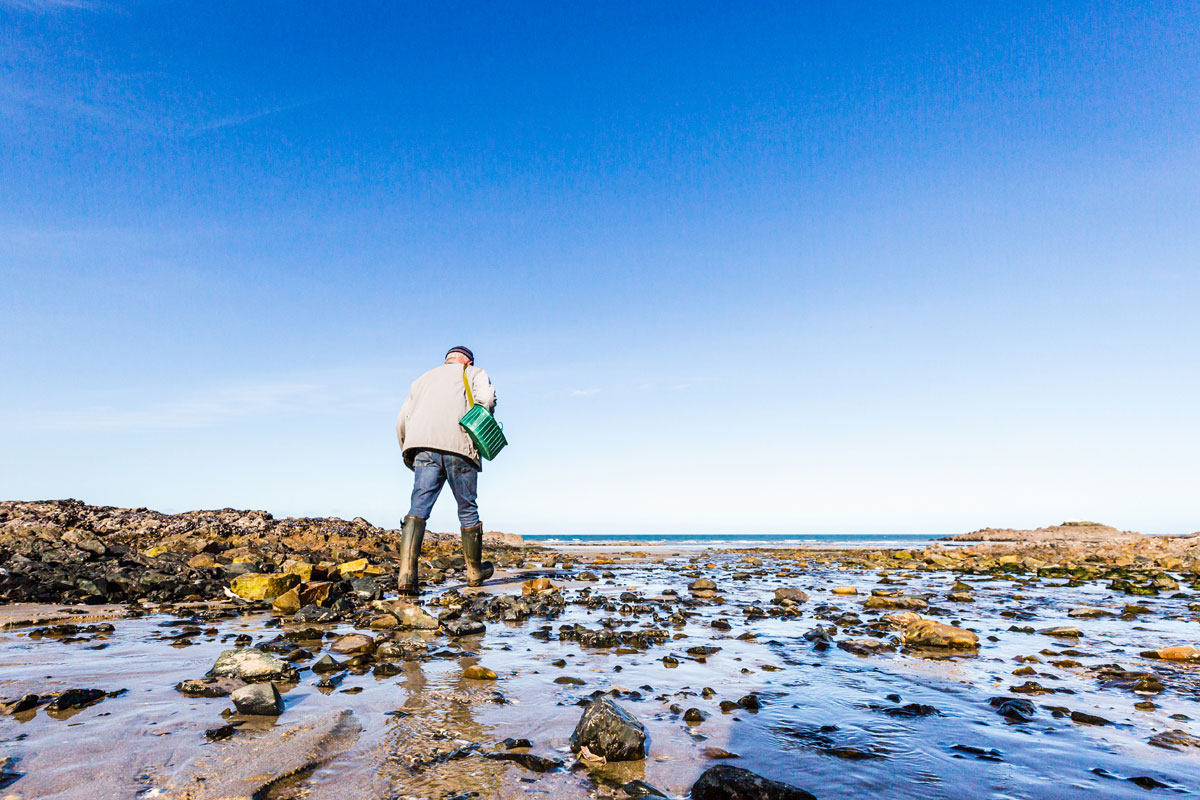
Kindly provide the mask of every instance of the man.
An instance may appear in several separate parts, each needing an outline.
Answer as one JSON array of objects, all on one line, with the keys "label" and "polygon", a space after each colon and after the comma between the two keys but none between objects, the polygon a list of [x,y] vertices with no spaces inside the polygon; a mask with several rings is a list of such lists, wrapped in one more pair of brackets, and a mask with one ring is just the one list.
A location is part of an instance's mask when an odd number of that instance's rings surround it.
[{"label": "man", "polygon": [[410,509],[403,523],[398,590],[401,595],[416,596],[418,592],[417,566],[426,523],[443,485],[448,482],[458,505],[463,550],[469,586],[479,586],[495,572],[492,563],[482,561],[482,528],[476,504],[478,475],[482,462],[477,450],[459,421],[469,408],[464,378],[469,382],[474,401],[493,412],[496,402],[495,392],[485,371],[473,365],[474,359],[471,349],[460,346],[449,349],[442,365],[425,373],[414,382],[398,417],[397,434],[405,463],[415,473]]}]

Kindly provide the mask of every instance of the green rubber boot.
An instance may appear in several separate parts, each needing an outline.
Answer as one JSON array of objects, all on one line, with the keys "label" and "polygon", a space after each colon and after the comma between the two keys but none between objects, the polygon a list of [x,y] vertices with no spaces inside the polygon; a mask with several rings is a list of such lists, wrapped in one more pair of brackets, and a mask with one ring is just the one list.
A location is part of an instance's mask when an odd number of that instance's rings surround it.
[{"label": "green rubber boot", "polygon": [[425,520],[412,516],[406,516],[403,522],[399,571],[397,581],[398,593],[402,596],[415,596],[419,595],[418,580],[418,562],[426,524]]},{"label": "green rubber boot", "polygon": [[482,523],[469,528],[463,528],[461,533],[464,558],[467,572],[467,584],[471,587],[480,587],[483,582],[494,574],[494,567],[491,561],[482,561],[482,546],[483,528]]}]

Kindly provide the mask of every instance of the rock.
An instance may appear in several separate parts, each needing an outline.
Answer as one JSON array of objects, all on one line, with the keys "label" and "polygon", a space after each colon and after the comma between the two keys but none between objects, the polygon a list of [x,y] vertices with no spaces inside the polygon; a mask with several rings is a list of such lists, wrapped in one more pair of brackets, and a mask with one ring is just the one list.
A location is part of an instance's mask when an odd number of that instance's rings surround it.
[{"label": "rock", "polygon": [[803,789],[758,775],[748,770],[722,764],[710,768],[704,772],[692,786],[690,797],[694,800],[816,800],[814,796]]},{"label": "rock", "polygon": [[877,639],[845,639],[837,642],[838,648],[859,656],[868,656],[880,653],[891,652],[896,649],[891,642]]},{"label": "rock", "polygon": [[246,600],[272,600],[296,586],[301,582],[299,576],[291,574],[249,573],[234,578],[230,588],[233,593]]},{"label": "rock", "polygon": [[1085,607],[1072,608],[1068,612],[1068,616],[1072,618],[1086,619],[1115,616],[1112,612],[1097,608]]},{"label": "rock", "polygon": [[419,606],[411,605],[400,608],[396,613],[401,628],[419,630],[436,630],[439,626],[438,620]]},{"label": "rock", "polygon": [[694,581],[688,585],[688,589],[693,592],[715,592],[717,589],[716,583],[711,580],[706,578],[701,578]]},{"label": "rock", "polygon": [[924,599],[913,597],[889,597],[873,595],[864,602],[864,607],[868,609],[897,610],[921,610],[928,607],[928,603]]},{"label": "rock", "polygon": [[395,615],[391,614],[385,614],[372,618],[369,623],[369,628],[376,629],[388,630],[393,629],[399,626],[399,621]]},{"label": "rock", "polygon": [[740,758],[740,755],[718,747],[713,746],[709,746],[704,748],[703,752],[705,757],[712,760],[729,759],[733,759]]},{"label": "rock", "polygon": [[447,636],[454,637],[458,637],[483,634],[486,630],[486,626],[483,622],[472,619],[459,619],[455,620],[450,620],[442,623],[442,630]]},{"label": "rock", "polygon": [[1030,701],[1022,698],[994,697],[989,700],[989,704],[1001,715],[1014,722],[1028,722],[1033,720],[1036,715],[1036,706]]},{"label": "rock", "polygon": [[852,586],[840,586],[832,588],[831,592],[836,595],[857,595],[858,591],[856,587]]},{"label": "rock", "polygon": [[210,554],[201,552],[195,555],[188,560],[187,565],[194,568],[215,568],[220,566]]},{"label": "rock", "polygon": [[627,797],[633,798],[652,797],[667,797],[667,795],[653,786],[639,779],[635,779],[624,784],[620,787]]},{"label": "rock", "polygon": [[66,711],[71,709],[87,707],[98,702],[104,698],[106,694],[103,690],[95,689],[69,689],[62,692],[46,706],[46,711],[59,712]]},{"label": "rock", "polygon": [[339,615],[335,610],[315,605],[306,605],[299,610],[293,618],[296,622],[307,623],[320,623],[333,622],[337,620]]},{"label": "rock", "polygon": [[4,702],[0,707],[0,713],[8,715],[17,714],[35,709],[42,703],[45,699],[36,694],[27,694],[16,699]]},{"label": "rock", "polygon": [[911,623],[919,621],[922,618],[914,612],[909,611],[905,611],[900,613],[883,615],[880,620],[888,626],[894,628],[902,629]]},{"label": "rock", "polygon": [[922,619],[909,624],[903,629],[902,636],[903,643],[910,646],[958,649],[978,649],[978,637],[974,632],[926,619]]},{"label": "rock", "polygon": [[642,723],[618,705],[611,698],[602,695],[593,700],[584,711],[570,739],[570,745],[573,752],[578,752],[585,747],[592,753],[611,762],[640,760],[646,757],[647,736]]},{"label": "rock", "polygon": [[492,670],[481,665],[476,664],[469,666],[462,671],[462,678],[473,680],[482,680],[493,681],[498,679],[497,674]]},{"label": "rock", "polygon": [[369,563],[367,558],[361,558],[339,564],[334,568],[340,577],[344,578],[358,577],[368,570]]},{"label": "rock", "polygon": [[290,589],[275,598],[273,605],[273,610],[282,614],[295,614],[302,606],[299,594],[299,586]]},{"label": "rock", "polygon": [[334,584],[329,581],[316,581],[309,583],[303,583],[298,588],[301,607],[328,605]]},{"label": "rock", "polygon": [[376,649],[376,643],[371,637],[363,634],[347,634],[334,641],[330,648],[335,652],[352,656],[370,654]]},{"label": "rock", "polygon": [[186,696],[212,698],[229,696],[232,692],[247,685],[245,681],[235,677],[208,677],[204,678],[180,681],[174,688]]},{"label": "rock", "polygon": [[1113,724],[1111,720],[1095,715],[1080,711],[1071,711],[1070,716],[1071,720],[1078,724],[1098,726],[1104,726]]},{"label": "rock", "polygon": [[1193,661],[1200,660],[1200,650],[1190,645],[1185,645],[1181,646],[1172,646],[1155,650],[1145,651],[1141,653],[1142,657],[1157,659],[1176,661]]},{"label": "rock", "polygon": [[232,692],[230,696],[240,714],[254,715],[277,716],[282,713],[284,706],[283,700],[273,683],[258,683],[244,686]]},{"label": "rock", "polygon": [[543,773],[564,767],[564,762],[558,759],[547,758],[527,753],[502,751],[500,752],[483,753],[484,757],[493,760],[514,762],[534,772]]},{"label": "rock", "polygon": [[1077,638],[1082,636],[1081,632],[1078,628],[1067,626],[1058,626],[1039,630],[1038,633],[1050,636],[1066,638]]},{"label": "rock", "polygon": [[1200,739],[1182,730],[1172,730],[1159,733],[1153,736],[1148,740],[1149,744],[1166,749],[1177,750],[1183,750],[1187,748],[1200,748]]},{"label": "rock", "polygon": [[238,678],[249,683],[270,681],[291,682],[298,680],[298,673],[292,665],[253,647],[222,651],[208,674],[211,677],[231,677]]},{"label": "rock", "polygon": [[383,594],[382,589],[379,584],[375,579],[368,577],[358,577],[350,580],[350,590],[353,595],[363,600],[377,600],[382,598]]},{"label": "rock", "polygon": [[694,708],[688,708],[683,714],[683,720],[687,722],[696,723],[704,721],[708,716],[700,709]]},{"label": "rock", "polygon": [[561,591],[561,588],[555,585],[547,578],[543,577],[539,577],[526,581],[522,584],[522,595],[529,597],[557,593]]},{"label": "rock", "polygon": [[809,599],[809,595],[805,592],[799,589],[787,587],[783,587],[775,590],[774,595],[774,602],[777,604],[801,604],[805,602]]},{"label": "rock", "polygon": [[338,672],[345,670],[346,666],[329,655],[325,654],[317,661],[312,666],[312,671],[317,674],[322,674]]}]

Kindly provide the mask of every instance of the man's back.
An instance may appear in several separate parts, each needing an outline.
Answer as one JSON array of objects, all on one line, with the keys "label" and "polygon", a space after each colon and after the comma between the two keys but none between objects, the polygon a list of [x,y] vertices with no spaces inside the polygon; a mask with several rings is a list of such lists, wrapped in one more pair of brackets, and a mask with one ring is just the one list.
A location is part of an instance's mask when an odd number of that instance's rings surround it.
[{"label": "man's back", "polygon": [[[435,450],[463,455],[479,467],[481,462],[478,452],[458,421],[468,409],[462,364],[446,363],[428,371],[413,382],[410,393],[401,410],[397,422],[397,434],[405,462],[411,468],[417,452],[423,449]],[[470,365],[465,368],[475,403],[483,405],[490,411],[495,409],[496,396],[487,373],[481,368]]]}]

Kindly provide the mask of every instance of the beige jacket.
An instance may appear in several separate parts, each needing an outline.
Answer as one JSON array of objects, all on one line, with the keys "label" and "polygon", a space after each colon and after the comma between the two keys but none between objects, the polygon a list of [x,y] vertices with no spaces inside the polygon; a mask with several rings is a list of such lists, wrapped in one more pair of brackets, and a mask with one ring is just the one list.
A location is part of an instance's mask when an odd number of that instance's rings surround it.
[{"label": "beige jacket", "polygon": [[[459,419],[468,411],[462,364],[442,364],[425,373],[414,382],[398,416],[396,430],[405,463],[411,470],[416,453],[425,448],[463,455],[481,469],[482,464],[478,452],[463,428],[459,424]],[[495,411],[496,396],[488,375],[482,368],[467,366],[466,371],[475,403],[483,405],[490,411]]]}]

